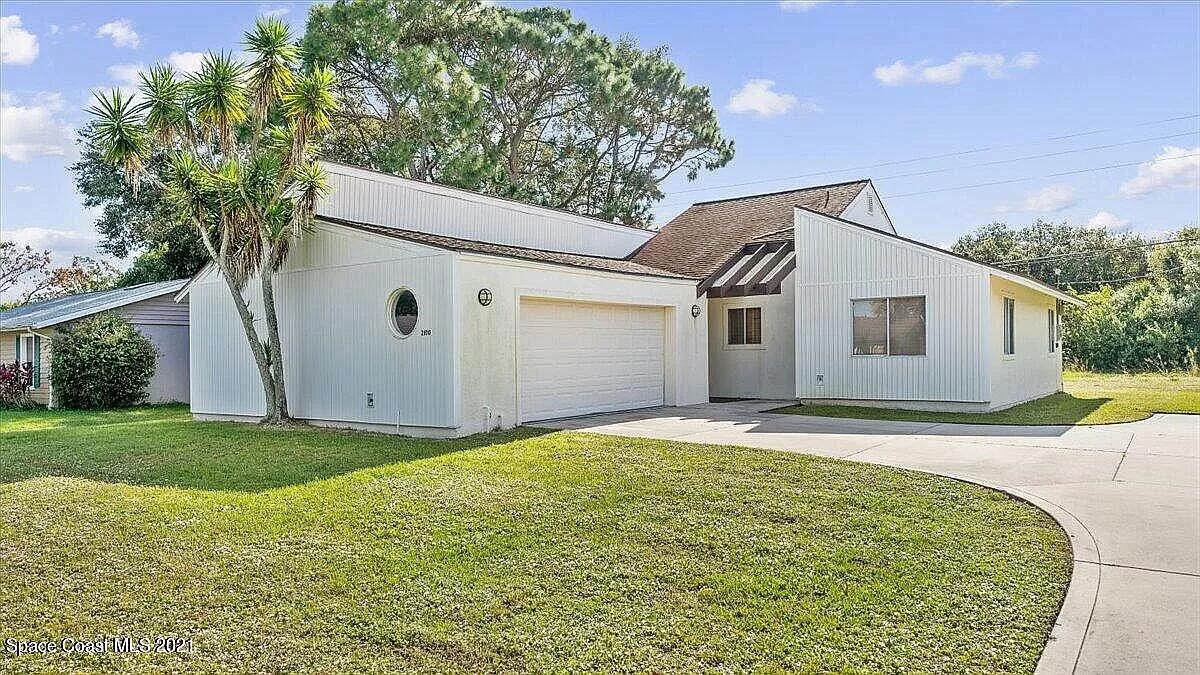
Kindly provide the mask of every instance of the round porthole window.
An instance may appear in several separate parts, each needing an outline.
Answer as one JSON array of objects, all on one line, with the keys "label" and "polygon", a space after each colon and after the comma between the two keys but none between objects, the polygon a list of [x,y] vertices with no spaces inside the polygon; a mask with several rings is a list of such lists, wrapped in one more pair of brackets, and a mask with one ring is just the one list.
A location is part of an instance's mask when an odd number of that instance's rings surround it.
[{"label": "round porthole window", "polygon": [[397,335],[402,338],[409,336],[415,330],[418,320],[418,304],[415,296],[411,290],[404,288],[396,291],[391,295],[390,309],[392,328]]}]

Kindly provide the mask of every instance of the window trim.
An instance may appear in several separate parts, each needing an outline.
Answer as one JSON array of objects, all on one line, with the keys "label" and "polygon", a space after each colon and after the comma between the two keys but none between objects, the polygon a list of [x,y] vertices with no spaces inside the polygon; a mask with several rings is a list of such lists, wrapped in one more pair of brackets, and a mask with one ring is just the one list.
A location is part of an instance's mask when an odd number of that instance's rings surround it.
[{"label": "window trim", "polygon": [[[723,350],[765,350],[766,346],[763,340],[763,316],[762,305],[752,304],[745,305],[726,306],[723,315],[725,340],[723,344]],[[743,343],[730,343],[730,313],[736,311],[742,312],[743,318],[742,324],[743,330],[743,340],[745,340],[746,325],[746,310],[757,309],[759,313],[759,342],[755,343],[741,342]]]},{"label": "window trim", "polygon": [[[850,356],[856,358],[880,358],[921,359],[928,358],[929,349],[928,344],[928,294],[916,294],[874,297],[852,297],[849,302],[850,312]],[[913,298],[921,298],[926,309],[925,324],[925,354],[891,354],[891,337],[890,333],[891,323],[891,300],[896,299],[910,299]],[[856,354],[854,348],[854,303],[861,301],[884,301],[885,305],[884,325],[885,329],[884,338],[884,343],[887,353],[879,354]]]},{"label": "window trim", "polygon": [[1004,360],[1013,360],[1016,356],[1015,334],[1016,302],[1014,297],[1002,295],[1002,353],[1001,355]]},{"label": "window trim", "polygon": [[[400,286],[390,293],[386,305],[386,320],[391,331],[394,337],[403,340],[412,336],[418,332],[418,328],[420,324],[420,303],[414,291],[410,287],[404,286]],[[404,292],[408,292],[413,296],[414,300],[417,304],[417,320],[414,324],[412,330],[406,334],[402,332],[397,324],[396,317],[396,306],[400,298]]]}]

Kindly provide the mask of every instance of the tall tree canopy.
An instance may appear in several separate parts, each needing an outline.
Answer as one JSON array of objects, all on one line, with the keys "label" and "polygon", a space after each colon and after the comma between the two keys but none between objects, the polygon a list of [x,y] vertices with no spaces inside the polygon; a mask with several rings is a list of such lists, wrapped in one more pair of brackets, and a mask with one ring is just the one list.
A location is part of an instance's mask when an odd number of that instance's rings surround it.
[{"label": "tall tree canopy", "polygon": [[[119,258],[137,255],[132,269],[118,280],[118,285],[124,285],[189,277],[200,269],[207,260],[207,256],[195,231],[172,216],[161,185],[150,181],[135,192],[130,190],[119,167],[107,162],[92,139],[93,131],[90,125],[80,131],[81,157],[69,167],[85,207],[97,209],[99,214],[95,223],[99,238],[98,248],[103,252]],[[147,158],[147,169],[152,172],[160,172],[166,159],[160,150]]]},{"label": "tall tree canopy", "polygon": [[1161,236],[1159,245],[1136,233],[1115,234],[1102,229],[1038,220],[1025,227],[1014,228],[1002,223],[992,223],[959,238],[953,247],[954,252],[1024,273],[1076,293],[1086,304],[1081,308],[1072,308],[1064,317],[1064,360],[1073,367],[1106,371],[1168,370],[1185,369],[1200,372],[1200,229],[1189,227]]},{"label": "tall tree canopy", "polygon": [[327,157],[421,180],[430,180],[634,225],[649,225],[653,203],[662,198],[661,182],[679,172],[691,179],[730,162],[734,144],[722,136],[707,88],[688,84],[682,71],[669,60],[665,48],[643,51],[630,40],[611,41],[562,10],[551,8],[516,9],[484,5],[477,0],[341,0],[312,8],[302,48],[307,64],[329,64],[338,74],[337,90],[343,103],[326,146]]},{"label": "tall tree canopy", "polygon": [[1013,227],[1001,222],[990,223],[958,238],[951,251],[983,262],[999,264],[1015,272],[1024,273],[1054,285],[1073,290],[1085,291],[1096,290],[1099,281],[1140,276],[1148,273],[1148,240],[1137,233],[1115,234],[1101,228],[1093,228],[1066,222],[1054,223],[1039,219],[1023,227]]}]

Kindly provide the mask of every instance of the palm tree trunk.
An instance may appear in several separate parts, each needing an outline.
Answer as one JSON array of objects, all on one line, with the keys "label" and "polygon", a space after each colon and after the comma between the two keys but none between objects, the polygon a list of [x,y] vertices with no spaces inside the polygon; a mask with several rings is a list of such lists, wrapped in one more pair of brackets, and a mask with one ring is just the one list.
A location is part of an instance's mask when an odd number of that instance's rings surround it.
[{"label": "palm tree trunk", "polygon": [[284,365],[281,350],[273,285],[273,271],[267,263],[276,257],[273,253],[263,252],[264,263],[260,274],[265,318],[268,336],[268,353],[273,379],[275,410],[279,422],[291,420],[287,402],[284,375]]},{"label": "palm tree trunk", "polygon": [[263,418],[263,422],[276,423],[281,421],[278,407],[277,392],[267,352],[258,336],[253,324],[253,317],[240,290],[235,286],[223,265],[219,265],[222,275],[225,280],[235,304],[246,337],[258,368],[264,392],[265,414]]}]

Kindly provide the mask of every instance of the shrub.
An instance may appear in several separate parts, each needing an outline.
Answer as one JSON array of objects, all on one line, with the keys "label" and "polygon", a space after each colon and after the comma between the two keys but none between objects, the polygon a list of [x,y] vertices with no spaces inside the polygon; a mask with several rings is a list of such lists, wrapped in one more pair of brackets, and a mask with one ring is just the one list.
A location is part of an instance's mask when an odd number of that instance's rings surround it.
[{"label": "shrub", "polygon": [[32,370],[29,365],[16,362],[0,364],[0,407],[28,408],[36,405],[30,398],[28,393],[32,383]]},{"label": "shrub", "polygon": [[105,408],[130,406],[143,400],[156,367],[157,350],[150,341],[123,318],[110,314],[100,314],[78,322],[55,337],[51,354],[51,367],[56,399],[62,406],[70,408]]},{"label": "shrub", "polygon": [[1080,297],[1087,303],[1084,307],[1072,309],[1064,319],[1064,360],[1073,367],[1096,371],[1195,370],[1200,343],[1200,291],[1183,289],[1176,292],[1147,280],[1140,280],[1115,290],[1107,287]]}]

